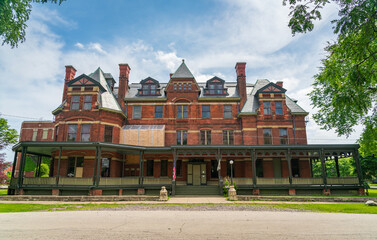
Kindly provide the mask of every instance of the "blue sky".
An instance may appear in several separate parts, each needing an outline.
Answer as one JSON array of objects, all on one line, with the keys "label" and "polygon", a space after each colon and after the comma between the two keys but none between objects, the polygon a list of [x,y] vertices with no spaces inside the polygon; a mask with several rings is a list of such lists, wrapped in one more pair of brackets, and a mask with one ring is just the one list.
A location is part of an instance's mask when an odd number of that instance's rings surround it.
[{"label": "blue sky", "polygon": [[[287,26],[289,9],[283,6],[279,0],[266,0],[262,1],[248,0],[150,0],[126,1],[122,0],[100,1],[68,0],[61,5],[47,4],[34,4],[28,24],[26,39],[16,50],[6,45],[0,46],[0,114],[9,120],[10,126],[18,130],[24,120],[53,120],[52,112],[61,102],[65,65],[72,65],[78,70],[77,75],[92,73],[99,65],[105,72],[110,72],[117,79],[119,75],[118,63],[128,63],[131,67],[130,81],[135,83],[149,76],[166,83],[170,72],[174,72],[183,59],[199,82],[205,81],[216,75],[228,81],[235,81],[235,63],[239,61],[247,62],[247,82],[253,83],[258,79],[268,79],[274,82],[283,80],[288,96],[299,100],[299,105],[312,114],[316,111],[312,107],[306,94],[312,90],[313,75],[317,72],[326,42],[336,39],[331,30],[330,21],[338,16],[336,6],[327,6],[323,12],[323,20],[317,23],[313,32],[292,37],[290,30]],[[332,131],[323,131],[310,117],[307,126],[308,142],[313,144],[320,143],[354,143],[361,133],[361,126],[349,138],[339,137]],[[8,147],[6,151],[8,161],[12,161],[13,155]]]}]

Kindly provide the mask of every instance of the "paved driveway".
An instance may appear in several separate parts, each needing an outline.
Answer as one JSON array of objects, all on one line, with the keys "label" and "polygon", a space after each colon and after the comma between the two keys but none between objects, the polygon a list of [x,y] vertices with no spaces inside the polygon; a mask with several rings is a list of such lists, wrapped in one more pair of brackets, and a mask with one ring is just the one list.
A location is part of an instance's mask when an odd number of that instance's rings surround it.
[{"label": "paved driveway", "polygon": [[12,213],[0,214],[0,239],[6,239],[377,239],[377,215],[357,214],[341,214],[298,212],[235,211],[77,211],[73,212],[46,212]]}]

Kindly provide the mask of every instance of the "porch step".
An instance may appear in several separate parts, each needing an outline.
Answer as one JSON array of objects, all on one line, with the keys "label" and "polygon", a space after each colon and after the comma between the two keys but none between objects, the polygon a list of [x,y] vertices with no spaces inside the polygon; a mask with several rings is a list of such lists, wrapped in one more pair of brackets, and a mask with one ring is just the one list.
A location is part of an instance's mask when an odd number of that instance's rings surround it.
[{"label": "porch step", "polygon": [[208,185],[202,186],[181,186],[177,185],[176,188],[176,195],[220,195],[219,191],[220,191],[218,186],[212,186]]}]

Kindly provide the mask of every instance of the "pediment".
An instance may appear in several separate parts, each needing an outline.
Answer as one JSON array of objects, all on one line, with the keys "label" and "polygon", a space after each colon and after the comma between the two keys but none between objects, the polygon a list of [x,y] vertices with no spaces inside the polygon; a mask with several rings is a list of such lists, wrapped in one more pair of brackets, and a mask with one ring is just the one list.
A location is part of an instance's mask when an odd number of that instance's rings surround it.
[{"label": "pediment", "polygon": [[98,86],[102,91],[106,91],[104,87],[97,81],[90,77],[84,74],[83,74],[78,77],[74,79],[67,83],[68,87],[89,87]]},{"label": "pediment", "polygon": [[283,88],[274,83],[270,83],[265,86],[261,88],[256,92],[259,93],[285,93],[286,91],[287,90]]}]

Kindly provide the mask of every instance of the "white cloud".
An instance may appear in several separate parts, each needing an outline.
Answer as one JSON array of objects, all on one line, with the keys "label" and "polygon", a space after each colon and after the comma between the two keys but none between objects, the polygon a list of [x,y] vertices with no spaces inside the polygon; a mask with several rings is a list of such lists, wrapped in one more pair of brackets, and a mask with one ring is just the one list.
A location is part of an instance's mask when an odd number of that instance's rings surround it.
[{"label": "white cloud", "polygon": [[97,51],[98,52],[104,54],[106,54],[106,51],[103,50],[101,44],[99,43],[89,43],[88,48],[88,49]]},{"label": "white cloud", "polygon": [[78,42],[73,46],[79,47],[77,48],[82,49],[84,49],[84,45],[82,43]]}]

